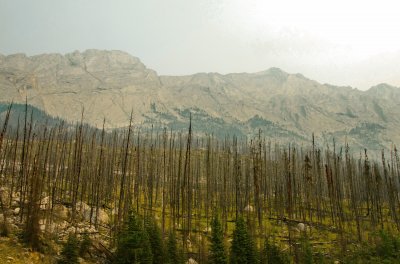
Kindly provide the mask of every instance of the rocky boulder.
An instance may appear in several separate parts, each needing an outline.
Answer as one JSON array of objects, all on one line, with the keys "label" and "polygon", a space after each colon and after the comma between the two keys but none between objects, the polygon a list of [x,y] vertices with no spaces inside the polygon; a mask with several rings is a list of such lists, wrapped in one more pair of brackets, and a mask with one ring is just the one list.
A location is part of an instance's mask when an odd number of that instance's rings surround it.
[{"label": "rocky boulder", "polygon": [[254,207],[250,205],[247,205],[244,209],[245,212],[254,212]]},{"label": "rocky boulder", "polygon": [[63,220],[69,219],[68,218],[70,214],[69,209],[65,206],[61,204],[55,204],[53,208],[53,212],[55,216]]},{"label": "rocky boulder", "polygon": [[0,190],[0,198],[3,204],[8,205],[10,201],[10,193],[9,189],[5,187],[1,187]]}]

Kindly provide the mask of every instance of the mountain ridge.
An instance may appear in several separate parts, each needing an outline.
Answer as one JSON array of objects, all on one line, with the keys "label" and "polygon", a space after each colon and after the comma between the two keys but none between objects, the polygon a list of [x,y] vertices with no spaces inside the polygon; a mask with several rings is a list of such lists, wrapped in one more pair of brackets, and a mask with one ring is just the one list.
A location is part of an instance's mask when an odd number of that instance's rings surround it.
[{"label": "mountain ridge", "polygon": [[182,130],[187,124],[189,111],[193,113],[194,122],[199,132],[212,133],[237,133],[243,136],[250,136],[260,129],[269,137],[284,141],[303,141],[313,133],[325,142],[330,142],[333,138],[344,141],[361,148],[366,147],[374,149],[390,148],[392,144],[400,141],[397,131],[400,127],[400,112],[399,108],[400,96],[400,89],[386,84],[378,84],[365,91],[350,87],[321,84],[300,74],[289,74],[278,68],[273,68],[253,73],[236,73],[222,74],[211,72],[180,76],[158,75],[156,71],[146,67],[140,59],[122,51],[103,51],[91,49],[83,52],[76,51],[63,55],[55,53],[37,55],[29,57],[23,54],[0,56],[0,83],[1,101],[14,101],[18,103],[28,102],[54,116],[58,116],[70,121],[78,121],[84,108],[87,123],[100,127],[105,116],[108,128],[123,127],[127,125],[130,114],[133,110],[135,124],[144,126],[152,124]]}]

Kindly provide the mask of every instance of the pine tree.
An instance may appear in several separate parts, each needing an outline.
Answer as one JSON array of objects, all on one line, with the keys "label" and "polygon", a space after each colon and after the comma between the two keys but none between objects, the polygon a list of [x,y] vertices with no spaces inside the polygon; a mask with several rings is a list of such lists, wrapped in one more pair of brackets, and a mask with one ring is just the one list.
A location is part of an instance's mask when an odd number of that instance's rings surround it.
[{"label": "pine tree", "polygon": [[117,239],[117,249],[115,253],[114,259],[114,263],[122,264],[135,263],[144,263],[149,264],[153,263],[153,259],[149,237],[147,233],[144,229],[137,216],[135,213],[131,212],[128,217],[128,221],[126,223],[124,227],[121,231]]},{"label": "pine tree", "polygon": [[383,230],[378,231],[379,244],[377,242],[376,249],[371,251],[376,251],[376,255],[382,258],[382,259],[386,259],[388,260],[392,258],[397,260],[400,256],[400,239],[390,234]]},{"label": "pine tree", "polygon": [[289,257],[280,250],[278,246],[277,246],[267,238],[266,238],[264,246],[264,250],[262,251],[261,264],[283,264],[290,263]]},{"label": "pine tree", "polygon": [[178,251],[178,250],[175,233],[172,231],[171,231],[168,237],[167,245],[166,260],[165,264],[176,264],[183,263],[181,255]]},{"label": "pine tree", "polygon": [[142,251],[139,257],[139,261],[136,262],[142,264],[149,264],[153,263],[153,256],[152,252],[151,245],[148,233],[144,230],[143,233],[142,247]]},{"label": "pine tree", "polygon": [[222,226],[217,217],[214,217],[211,223],[211,227],[212,229],[210,243],[211,241],[210,258],[210,263],[217,264],[223,264],[227,263],[227,259],[224,246]]},{"label": "pine tree", "polygon": [[82,257],[88,252],[90,247],[92,243],[91,239],[90,238],[89,234],[85,233],[83,236],[83,238],[80,244],[79,253],[80,256]]},{"label": "pine tree", "polygon": [[312,247],[306,234],[303,234],[301,238],[301,242],[300,255],[300,262],[306,264],[313,264],[314,262],[313,256]]},{"label": "pine tree", "polygon": [[153,264],[160,264],[164,263],[165,257],[165,251],[163,245],[160,229],[159,228],[154,220],[155,219],[146,219],[146,230],[149,236],[153,257]]},{"label": "pine tree", "polygon": [[252,264],[257,263],[257,259],[255,247],[246,227],[244,220],[240,217],[236,223],[235,229],[233,233],[233,239],[230,251],[230,264]]},{"label": "pine tree", "polygon": [[61,258],[59,259],[58,264],[72,264],[79,263],[78,260],[79,241],[77,239],[75,235],[71,233],[69,236],[67,241],[62,250],[61,254]]}]

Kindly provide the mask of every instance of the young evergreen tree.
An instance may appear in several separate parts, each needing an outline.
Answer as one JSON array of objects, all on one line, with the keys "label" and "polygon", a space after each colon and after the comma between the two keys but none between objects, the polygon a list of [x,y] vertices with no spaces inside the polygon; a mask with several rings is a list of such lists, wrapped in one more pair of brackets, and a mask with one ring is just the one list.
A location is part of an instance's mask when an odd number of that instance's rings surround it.
[{"label": "young evergreen tree", "polygon": [[79,242],[75,235],[75,234],[70,233],[67,241],[63,248],[61,253],[61,257],[57,263],[60,264],[72,264],[79,263],[78,260]]},{"label": "young evergreen tree", "polygon": [[264,249],[262,250],[261,263],[259,264],[286,264],[290,263],[290,261],[289,257],[280,250],[278,246],[277,246],[267,238],[266,238],[264,246]]},{"label": "young evergreen tree", "polygon": [[222,227],[217,217],[214,217],[211,223],[211,229],[212,227],[210,242],[211,242],[210,251],[210,263],[215,264],[226,264],[227,262],[227,258],[224,245],[224,237]]},{"label": "young evergreen tree", "polygon": [[372,235],[373,240],[368,243],[364,243],[362,247],[357,251],[353,252],[353,254],[346,256],[346,263],[400,263],[400,238],[397,237],[391,234],[388,234],[387,231],[381,230]]},{"label": "young evergreen tree", "polygon": [[7,223],[4,222],[6,221],[2,221],[0,224],[0,236],[4,237],[8,237],[10,233],[9,227],[8,227]]},{"label": "young evergreen tree", "polygon": [[147,264],[153,264],[153,259],[149,237],[146,231],[143,227],[135,213],[130,212],[128,219],[124,227],[119,234],[117,240],[117,250],[116,250],[113,262],[120,264],[136,263]]},{"label": "young evergreen tree", "polygon": [[153,264],[163,264],[165,260],[165,250],[164,250],[162,238],[160,230],[156,223],[154,219],[148,218],[145,224],[146,230],[149,236],[150,243],[153,256]]},{"label": "young evergreen tree", "polygon": [[175,234],[172,230],[168,236],[167,247],[166,255],[166,259],[165,263],[168,264],[176,264],[183,263],[181,254],[180,253],[178,250],[176,238]]},{"label": "young evergreen tree", "polygon": [[303,234],[300,241],[300,263],[309,264],[313,264],[314,262],[312,247],[309,241],[309,239],[307,235],[305,234]]},{"label": "young evergreen tree", "polygon": [[379,244],[377,242],[376,249],[371,251],[376,251],[375,255],[380,257],[381,258],[390,261],[388,260],[400,259],[400,239],[390,234],[383,230],[378,231]]},{"label": "young evergreen tree", "polygon": [[240,217],[237,221],[235,227],[233,234],[233,239],[230,250],[230,264],[251,264],[258,263],[257,256],[254,244],[248,232],[244,219]]},{"label": "young evergreen tree", "polygon": [[82,240],[80,244],[79,251],[79,256],[83,257],[88,251],[89,253],[89,249],[92,243],[92,242],[90,238],[89,234],[85,233],[83,236]]}]

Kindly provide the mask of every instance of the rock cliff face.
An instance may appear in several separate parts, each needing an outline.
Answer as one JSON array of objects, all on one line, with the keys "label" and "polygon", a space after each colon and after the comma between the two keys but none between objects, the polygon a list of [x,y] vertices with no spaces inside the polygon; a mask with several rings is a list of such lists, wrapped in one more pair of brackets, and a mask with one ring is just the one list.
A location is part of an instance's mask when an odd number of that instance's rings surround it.
[{"label": "rock cliff face", "polygon": [[373,87],[367,91],[361,91],[348,87],[338,87],[320,83],[306,78],[300,74],[289,74],[275,68],[256,73],[236,73],[224,75],[216,73],[200,73],[188,76],[160,76],[154,71],[147,68],[139,59],[121,51],[110,51],[89,50],[64,55],[50,54],[28,57],[23,54],[0,56],[0,101],[11,101],[23,103],[27,97],[29,103],[45,111],[53,116],[58,116],[70,121],[79,120],[83,108],[86,122],[101,127],[104,117],[108,128],[124,127],[128,124],[129,116],[132,110],[135,123],[146,126],[153,124],[160,127],[185,128],[190,113],[192,113],[194,129],[198,132],[246,136],[257,133],[260,128],[265,135],[280,141],[309,141],[313,132],[324,142],[330,142],[334,138],[338,141],[346,140],[353,146],[374,149],[390,148],[392,143],[400,143],[400,89],[384,84]]},{"label": "rock cliff face", "polygon": [[[150,96],[158,90],[160,86],[159,78],[155,72],[147,69],[138,59],[122,52],[116,51],[104,52],[89,50],[83,53],[75,52],[64,56],[57,54],[49,54],[30,57],[20,54],[4,57],[0,63],[0,80],[2,100],[13,100],[17,102],[22,102],[26,96],[29,103],[42,109],[52,115],[62,117],[68,120],[78,120],[83,108],[87,122],[97,125],[106,117],[109,127],[116,127],[125,125],[129,114],[133,106],[135,116],[141,116],[142,112],[137,112],[146,107],[149,108]],[[144,106],[136,107],[139,102]]]}]

